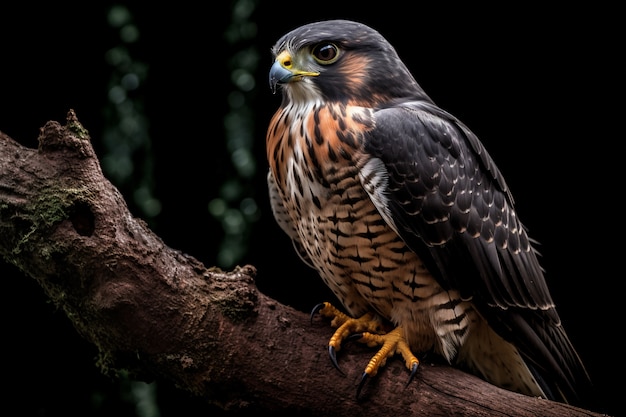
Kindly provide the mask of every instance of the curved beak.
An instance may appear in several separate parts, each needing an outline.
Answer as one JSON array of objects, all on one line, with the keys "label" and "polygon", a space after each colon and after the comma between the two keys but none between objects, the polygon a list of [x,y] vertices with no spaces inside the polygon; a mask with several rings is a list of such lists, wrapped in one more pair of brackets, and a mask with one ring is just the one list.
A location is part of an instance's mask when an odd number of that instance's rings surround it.
[{"label": "curved beak", "polygon": [[287,69],[283,67],[281,63],[277,59],[272,66],[269,73],[269,83],[273,94],[277,93],[276,92],[276,88],[277,84],[281,83],[282,84],[287,82],[294,77],[294,73]]},{"label": "curved beak", "polygon": [[271,90],[275,95],[277,84],[284,84],[292,81],[297,81],[306,76],[317,76],[321,73],[317,72],[304,71],[294,68],[292,59],[290,55],[287,51],[284,51],[276,57],[275,61],[270,70],[269,75],[269,82]]}]

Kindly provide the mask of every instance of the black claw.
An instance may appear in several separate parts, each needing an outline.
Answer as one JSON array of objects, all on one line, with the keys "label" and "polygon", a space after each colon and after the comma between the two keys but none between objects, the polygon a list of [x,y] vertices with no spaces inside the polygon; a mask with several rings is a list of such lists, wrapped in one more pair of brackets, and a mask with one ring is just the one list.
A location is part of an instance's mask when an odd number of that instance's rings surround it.
[{"label": "black claw", "polygon": [[310,315],[311,325],[313,322],[313,318],[325,305],[324,303],[320,303],[315,306],[314,307],[311,312]]},{"label": "black claw", "polygon": [[336,352],[333,346],[329,346],[329,348],[328,350],[331,361],[335,368],[343,375],[345,375],[345,374],[340,368],[338,364],[336,356]]},{"label": "black claw", "polygon": [[368,378],[368,374],[364,372],[358,386],[356,396],[357,400],[359,399],[361,391],[366,382]]},{"label": "black claw", "polygon": [[363,333],[356,333],[349,335],[346,339],[346,341],[351,341],[360,339],[363,337]]},{"label": "black claw", "polygon": [[415,376],[417,372],[418,368],[418,363],[414,363],[412,367],[410,376],[405,386],[405,388],[411,383]]}]

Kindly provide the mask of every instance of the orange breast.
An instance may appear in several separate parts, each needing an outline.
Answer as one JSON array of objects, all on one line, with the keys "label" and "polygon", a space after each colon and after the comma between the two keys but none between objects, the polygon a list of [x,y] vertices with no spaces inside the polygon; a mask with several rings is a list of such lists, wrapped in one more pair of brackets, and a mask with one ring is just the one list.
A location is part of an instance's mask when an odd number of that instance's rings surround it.
[{"label": "orange breast", "polygon": [[367,157],[362,147],[368,131],[374,127],[372,111],[360,107],[335,104],[323,106],[284,107],[273,116],[267,136],[267,157],[276,183],[282,219],[326,285],[330,288],[350,314],[359,315],[372,310],[394,323],[403,325],[413,349],[424,351],[434,348],[446,358],[452,358],[468,333],[467,329],[472,320],[470,304],[461,300],[459,294],[453,291],[444,291],[432,276],[419,258],[384,220],[362,184],[360,168]]},{"label": "orange breast", "polygon": [[[354,154],[361,146],[363,133],[374,127],[371,110],[356,106],[341,104],[327,105],[289,106],[279,109],[271,120],[266,139],[266,148],[269,165],[278,183],[284,186],[288,161],[292,158],[302,158],[311,170],[323,176],[323,172],[328,169],[333,170],[336,165],[351,161]],[[293,154],[296,149],[302,149],[302,156]]]}]

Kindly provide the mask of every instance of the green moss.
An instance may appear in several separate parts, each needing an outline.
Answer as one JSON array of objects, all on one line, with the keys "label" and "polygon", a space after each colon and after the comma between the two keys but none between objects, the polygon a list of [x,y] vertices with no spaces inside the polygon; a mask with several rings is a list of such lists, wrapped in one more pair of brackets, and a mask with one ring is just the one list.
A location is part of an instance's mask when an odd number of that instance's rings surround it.
[{"label": "green moss", "polygon": [[72,120],[67,124],[67,128],[72,132],[79,138],[84,140],[88,140],[90,138],[88,130],[83,127],[81,123],[80,123],[76,120]]},{"label": "green moss", "polygon": [[111,352],[108,351],[97,345],[98,349],[98,353],[96,361],[96,365],[103,375],[105,375],[113,377],[117,377],[119,373],[123,373],[123,370],[116,369],[114,365],[115,361],[114,357]]},{"label": "green moss", "polygon": [[[90,192],[86,187],[76,188],[64,188],[53,185],[43,189],[45,190],[35,201],[31,206],[25,207],[24,213],[21,217],[30,224],[30,228],[22,236],[13,249],[12,253],[16,255],[20,254],[23,250],[29,251],[31,246],[30,241],[33,236],[40,237],[42,232],[44,232],[60,222],[69,218],[72,208],[79,202],[84,202],[89,200],[91,196]],[[48,257],[52,248],[48,245],[40,249],[43,256]]]}]

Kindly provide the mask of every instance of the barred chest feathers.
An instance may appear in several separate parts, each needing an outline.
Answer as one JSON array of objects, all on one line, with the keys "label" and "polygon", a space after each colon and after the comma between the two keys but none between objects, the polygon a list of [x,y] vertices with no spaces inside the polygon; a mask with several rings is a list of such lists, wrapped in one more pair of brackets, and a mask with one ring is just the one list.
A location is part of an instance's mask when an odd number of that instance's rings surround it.
[{"label": "barred chest feathers", "polygon": [[[383,179],[374,173],[378,161],[365,159],[359,142],[363,131],[372,127],[371,110],[357,107],[313,105],[296,109],[287,107],[275,115],[271,122],[268,137],[268,156],[271,172],[278,196],[272,205],[281,204],[282,208],[273,208],[283,218],[278,221],[286,232],[299,241],[308,260],[351,315],[360,315],[373,309],[384,318],[395,324],[402,324],[413,347],[421,352],[433,348],[451,361],[464,341],[475,314],[469,303],[461,300],[458,293],[443,290],[430,275],[416,255],[406,247],[395,231],[387,224],[372,202],[364,186],[375,196]],[[315,132],[312,138],[306,132]]]}]

